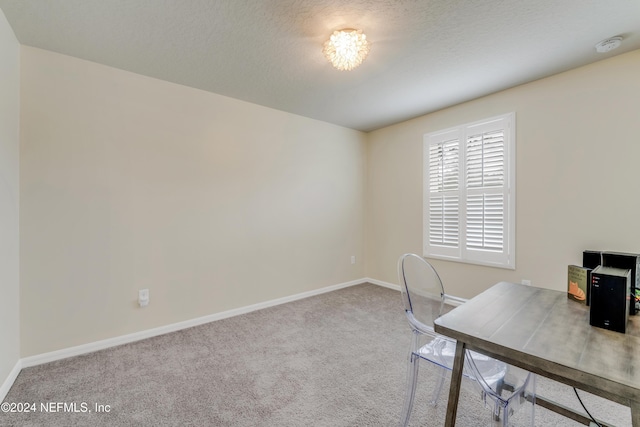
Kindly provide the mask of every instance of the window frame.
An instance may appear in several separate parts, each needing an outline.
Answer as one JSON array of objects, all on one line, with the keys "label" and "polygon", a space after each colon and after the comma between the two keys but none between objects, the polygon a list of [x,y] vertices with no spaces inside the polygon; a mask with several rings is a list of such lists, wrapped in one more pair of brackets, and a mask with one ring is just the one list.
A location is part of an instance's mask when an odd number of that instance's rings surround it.
[{"label": "window frame", "polygon": [[[516,192],[516,114],[512,112],[446,129],[428,133],[423,136],[423,253],[425,257],[515,270]],[[467,150],[470,137],[487,134],[502,131],[503,145],[503,167],[497,171],[503,174],[501,186],[482,187],[469,189],[466,184]],[[502,203],[502,211],[498,208],[497,212],[502,214],[502,228],[494,228],[498,234],[502,233],[501,250],[468,248],[467,204],[469,196],[474,194],[493,195],[498,204]],[[455,209],[439,211],[436,203],[430,203],[430,199],[439,199],[452,201],[457,197],[457,216]],[[454,140],[458,140],[457,155],[457,188],[452,184],[451,175]],[[481,213],[489,212],[488,205],[482,205]],[[481,229],[486,230],[489,222],[483,220]],[[435,240],[440,240],[440,244],[431,241],[432,229]],[[449,163],[449,169],[444,168],[445,158]],[[433,218],[430,214],[432,207],[436,213]],[[455,238],[457,229],[457,245],[451,239]],[[447,144],[448,158],[443,144]],[[435,153],[436,158],[431,155],[432,147]],[[434,172],[435,167],[441,169]]]}]

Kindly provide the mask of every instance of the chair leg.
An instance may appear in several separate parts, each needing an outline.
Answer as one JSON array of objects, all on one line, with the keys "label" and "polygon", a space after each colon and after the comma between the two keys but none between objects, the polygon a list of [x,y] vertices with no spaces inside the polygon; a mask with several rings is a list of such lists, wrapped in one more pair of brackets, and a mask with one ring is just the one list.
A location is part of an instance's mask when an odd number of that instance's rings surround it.
[{"label": "chair leg", "polygon": [[431,402],[430,400],[431,405],[435,406],[436,405],[438,400],[444,383],[445,377],[445,371],[443,367],[442,369],[438,369],[439,373],[439,377],[434,388],[432,395]]},{"label": "chair leg", "polygon": [[410,355],[407,374],[407,388],[405,394],[405,398],[402,416],[401,426],[405,427],[408,426],[413,406],[417,382],[419,363],[419,358],[412,352]]},{"label": "chair leg", "polygon": [[500,407],[500,405],[496,405],[497,416],[496,420],[500,420],[500,410],[502,413],[502,426],[504,427],[508,427],[509,425],[509,410],[508,406],[506,407]]},{"label": "chair leg", "polygon": [[530,423],[531,427],[535,427],[535,411],[536,381],[536,376],[534,373],[530,373],[529,384],[529,390],[525,389],[525,393],[528,393],[529,395],[527,400],[530,400],[531,404],[531,415],[530,413],[531,418]]},{"label": "chair leg", "polygon": [[[536,379],[535,374],[529,372],[529,376],[524,387],[521,391],[521,395],[514,398],[519,400],[515,402],[516,405],[531,404],[529,426],[534,427],[535,425],[535,401]],[[508,427],[510,422],[509,418],[514,414],[514,409],[509,401],[502,405],[497,402],[495,404],[493,416],[493,421],[500,421],[503,427]],[[502,419],[500,420],[500,413],[502,413]]]}]

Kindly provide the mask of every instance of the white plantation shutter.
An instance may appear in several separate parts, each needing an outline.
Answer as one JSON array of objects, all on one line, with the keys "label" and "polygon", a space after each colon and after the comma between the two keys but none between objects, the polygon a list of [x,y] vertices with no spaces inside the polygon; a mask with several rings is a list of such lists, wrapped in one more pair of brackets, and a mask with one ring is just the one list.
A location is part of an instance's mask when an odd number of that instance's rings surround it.
[{"label": "white plantation shutter", "polygon": [[460,159],[459,150],[460,141],[455,138],[450,140],[430,145],[428,154],[429,170],[428,184],[429,192],[428,215],[430,219],[429,224],[429,239],[431,243],[451,247],[457,247],[459,243],[459,198],[457,194],[459,187],[459,163]]},{"label": "white plantation shutter", "polygon": [[439,251],[449,257],[459,257],[460,249],[460,193],[462,189],[460,181],[462,155],[460,151],[462,143],[461,134],[455,130],[433,135],[425,138],[424,162],[427,166],[425,173],[424,215],[425,229],[425,241],[428,247],[438,248]]},{"label": "white plantation shutter", "polygon": [[425,159],[424,230],[425,256],[436,257],[515,269],[515,196],[513,192],[515,188],[515,114],[509,114],[440,132],[425,135],[424,145]]},{"label": "white plantation shutter", "polygon": [[466,162],[466,184],[467,188],[491,187],[502,186],[504,182],[505,163],[504,130],[500,130],[483,134],[478,134],[467,137]]},{"label": "white plantation shutter", "polygon": [[429,242],[432,244],[450,247],[458,247],[459,243],[459,198],[456,196],[434,196],[429,198],[429,217],[430,221],[429,228]]},{"label": "white plantation shutter", "polygon": [[502,251],[504,247],[504,199],[501,194],[491,195],[479,194],[477,195],[468,195],[467,199],[466,222],[467,226],[466,241],[466,247],[469,249],[482,249],[496,251]]},{"label": "white plantation shutter", "polygon": [[466,222],[467,226],[466,241],[467,248],[477,250],[482,249],[496,251],[502,251],[504,247],[504,195],[500,193],[492,193],[491,189],[502,189],[504,182],[505,161],[504,130],[500,130],[466,136],[465,171],[467,193],[466,212]]}]

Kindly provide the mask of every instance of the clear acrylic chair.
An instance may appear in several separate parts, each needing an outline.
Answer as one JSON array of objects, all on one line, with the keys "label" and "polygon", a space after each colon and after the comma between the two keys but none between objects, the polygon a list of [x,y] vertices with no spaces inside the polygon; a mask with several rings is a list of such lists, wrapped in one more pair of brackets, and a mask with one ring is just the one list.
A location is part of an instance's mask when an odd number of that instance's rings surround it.
[{"label": "clear acrylic chair", "polygon": [[[410,347],[407,377],[407,387],[401,422],[404,427],[409,423],[416,391],[419,363],[421,359],[441,367],[431,398],[430,403],[435,405],[441,392],[446,375],[452,370],[456,344],[455,340],[436,333],[433,328],[433,320],[452,308],[454,304],[464,303],[462,299],[445,294],[441,279],[431,264],[417,254],[406,254],[400,257],[398,264],[398,272],[405,311],[413,333]],[[505,427],[510,425],[510,418],[521,405],[530,405],[529,420],[525,422],[533,426],[535,405],[535,375],[473,351],[466,351],[463,375],[476,385],[485,404],[492,407],[488,425],[494,425],[497,420]]]}]

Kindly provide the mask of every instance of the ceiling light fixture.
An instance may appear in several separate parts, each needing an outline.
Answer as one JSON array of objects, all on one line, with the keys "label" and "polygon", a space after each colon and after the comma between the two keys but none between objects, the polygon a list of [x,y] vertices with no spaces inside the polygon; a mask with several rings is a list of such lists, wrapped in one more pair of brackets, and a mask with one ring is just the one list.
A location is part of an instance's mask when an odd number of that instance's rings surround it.
[{"label": "ceiling light fixture", "polygon": [[618,37],[613,37],[602,41],[598,43],[595,47],[598,53],[605,53],[615,49],[620,46],[622,41],[622,37],[616,36]]},{"label": "ceiling light fixture", "polygon": [[332,65],[339,70],[352,70],[361,64],[369,52],[370,45],[362,31],[353,29],[341,29],[343,30],[334,31],[329,40],[324,43],[323,52]]}]

